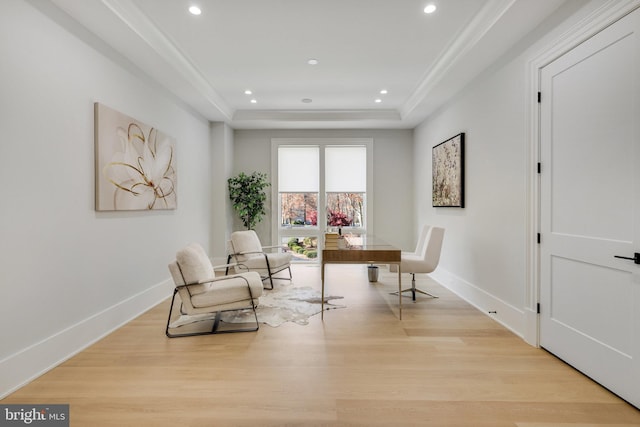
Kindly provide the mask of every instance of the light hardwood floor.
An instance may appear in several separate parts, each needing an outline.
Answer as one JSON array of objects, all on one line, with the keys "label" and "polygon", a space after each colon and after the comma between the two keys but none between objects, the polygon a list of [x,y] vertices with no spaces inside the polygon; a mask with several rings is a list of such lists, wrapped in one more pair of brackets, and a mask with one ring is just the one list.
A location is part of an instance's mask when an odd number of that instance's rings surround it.
[{"label": "light hardwood floor", "polygon": [[[417,284],[441,297],[413,303],[405,297],[402,322],[397,319],[397,297],[386,294],[397,287],[395,274],[381,270],[380,281],[371,285],[367,280],[366,266],[329,265],[327,272],[327,294],[342,295],[347,308],[325,312],[324,323],[317,314],[306,327],[290,323],[274,328],[263,325],[258,332],[168,339],[164,334],[168,300],[56,368],[4,399],[1,403],[70,403],[71,426],[502,426],[535,427],[640,426],[640,411],[546,352],[530,346],[490,318],[423,275]],[[321,286],[318,266],[298,265],[294,267],[294,286]]]}]

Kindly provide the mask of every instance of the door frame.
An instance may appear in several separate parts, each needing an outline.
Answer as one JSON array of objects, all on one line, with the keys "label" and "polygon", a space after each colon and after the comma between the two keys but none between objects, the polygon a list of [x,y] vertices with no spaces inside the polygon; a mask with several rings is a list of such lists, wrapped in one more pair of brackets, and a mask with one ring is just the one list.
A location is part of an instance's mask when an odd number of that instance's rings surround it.
[{"label": "door frame", "polygon": [[528,147],[525,166],[527,192],[528,196],[525,222],[526,226],[526,263],[524,321],[523,337],[526,342],[536,347],[540,347],[540,326],[538,308],[540,297],[540,249],[537,236],[540,231],[541,207],[541,190],[539,169],[541,140],[540,135],[541,113],[538,98],[541,72],[543,68],[558,58],[636,9],[640,8],[640,0],[609,0],[585,16],[565,32],[544,47],[528,64],[526,104]]}]

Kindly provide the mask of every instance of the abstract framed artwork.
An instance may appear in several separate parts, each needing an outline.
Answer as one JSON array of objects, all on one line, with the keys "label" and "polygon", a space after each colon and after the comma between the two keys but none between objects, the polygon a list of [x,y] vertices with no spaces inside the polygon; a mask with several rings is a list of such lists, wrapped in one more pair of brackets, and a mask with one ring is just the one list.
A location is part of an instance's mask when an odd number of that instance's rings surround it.
[{"label": "abstract framed artwork", "polygon": [[175,142],[173,138],[139,121],[99,103],[94,103],[96,170],[96,211],[154,210],[177,209],[177,184]]},{"label": "abstract framed artwork", "polygon": [[464,150],[465,134],[461,133],[437,145],[432,148],[432,207],[464,207]]}]

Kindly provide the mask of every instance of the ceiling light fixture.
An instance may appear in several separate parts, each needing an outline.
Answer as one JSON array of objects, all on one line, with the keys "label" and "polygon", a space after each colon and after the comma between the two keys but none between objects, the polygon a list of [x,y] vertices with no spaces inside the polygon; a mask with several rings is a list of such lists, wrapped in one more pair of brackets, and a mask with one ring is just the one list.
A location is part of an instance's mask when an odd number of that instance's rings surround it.
[{"label": "ceiling light fixture", "polygon": [[244,94],[249,95],[251,95],[253,92],[250,90],[248,89],[244,91]]},{"label": "ceiling light fixture", "polygon": [[381,103],[382,101],[382,99],[378,98],[376,100],[375,98],[375,103]]},{"label": "ceiling light fixture", "polygon": [[307,63],[310,65],[316,65],[320,62],[316,59],[312,58],[310,59],[308,59]]},{"label": "ceiling light fixture", "polygon": [[200,8],[194,5],[195,6],[190,6],[188,10],[192,15],[196,15],[196,16],[201,14],[202,12]]},{"label": "ceiling light fixture", "polygon": [[389,92],[385,89],[381,89],[383,90],[380,90],[380,94],[383,94],[384,95],[388,93]]},{"label": "ceiling light fixture", "polygon": [[312,99],[308,98],[304,98],[300,101],[303,103],[312,103]]},{"label": "ceiling light fixture", "polygon": [[437,7],[433,4],[428,4],[424,9],[424,13],[429,14],[435,12],[436,8]]},{"label": "ceiling light fixture", "polygon": [[257,100],[256,99],[252,99],[249,101],[253,104],[256,104],[257,102]]}]

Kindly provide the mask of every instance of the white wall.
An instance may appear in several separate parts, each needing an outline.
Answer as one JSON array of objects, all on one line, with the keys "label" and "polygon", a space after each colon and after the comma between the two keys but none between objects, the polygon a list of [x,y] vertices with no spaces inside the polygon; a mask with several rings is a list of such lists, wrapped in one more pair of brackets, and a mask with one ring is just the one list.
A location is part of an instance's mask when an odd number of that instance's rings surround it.
[{"label": "white wall", "polygon": [[[2,294],[0,304],[0,397],[162,300],[171,293],[167,266],[180,246],[197,240],[206,247],[210,246],[212,209],[211,202],[212,183],[210,138],[208,122],[179,105],[166,93],[85,43],[22,0],[3,0],[0,4],[0,50],[3,54],[0,69],[0,180],[2,187],[0,234],[0,263]],[[178,210],[170,211],[116,213],[94,211],[94,165],[93,102],[101,102],[175,137],[177,142]],[[163,334],[163,324],[158,324],[157,334]]]},{"label": "white wall", "polygon": [[[428,223],[446,228],[440,267],[431,275],[486,313],[491,313],[500,322],[522,336],[535,332],[535,325],[531,326],[531,301],[526,300],[530,286],[528,273],[529,253],[535,250],[534,234],[526,220],[533,217],[531,200],[532,184],[536,177],[531,141],[530,117],[537,104],[532,89],[536,87],[530,74],[530,62],[572,26],[603,2],[569,2],[467,87],[463,89],[441,109],[416,128],[414,142],[416,217],[418,225]],[[432,208],[431,203],[431,147],[461,132],[465,132],[465,208]],[[528,336],[527,341],[534,343],[536,338]]]},{"label": "white wall", "polygon": [[[417,128],[415,134],[415,161],[427,166],[416,170],[416,215],[420,224],[428,223],[446,228],[440,265],[437,272],[447,271],[455,275],[455,280],[471,287],[475,287],[517,310],[524,306],[525,252],[525,216],[527,199],[524,172],[526,147],[524,143],[524,67],[511,64],[467,91],[461,99]],[[431,150],[433,146],[461,132],[465,132],[465,208],[432,208],[431,203]],[[480,303],[481,308],[487,311],[498,311],[501,316],[505,308],[502,304],[484,306]],[[442,283],[452,279],[435,275]],[[462,295],[473,300],[473,295]],[[497,303],[489,299],[488,304]]]},{"label": "white wall", "polygon": [[[466,92],[462,99],[416,129],[416,161],[421,158],[428,167],[416,171],[417,211],[421,213],[421,220],[446,227],[441,266],[474,283],[481,283],[484,290],[493,294],[499,294],[508,302],[517,306],[522,306],[521,273],[524,269],[524,216],[526,200],[524,170],[526,146],[523,142],[524,132],[524,68],[513,64],[500,70],[490,78]],[[465,209],[431,208],[431,184],[431,147],[460,132],[465,132]]]},{"label": "white wall", "polygon": [[[373,138],[373,147],[374,195],[368,195],[368,201],[373,204],[373,232],[386,241],[404,249],[413,249],[416,239],[414,235],[413,196],[413,156],[412,152],[413,130],[407,130],[244,130],[236,130],[234,137],[234,175],[241,172],[250,173],[254,171],[266,172],[271,178],[271,138]],[[265,244],[271,241],[270,211],[266,220],[257,226],[256,230]],[[242,225],[237,219],[234,223],[234,229],[243,229]],[[269,208],[271,202],[267,201]]]}]

